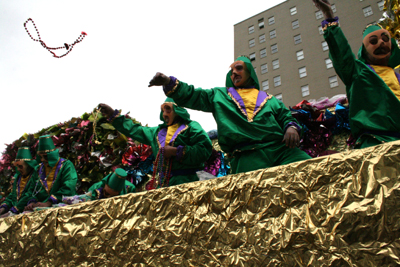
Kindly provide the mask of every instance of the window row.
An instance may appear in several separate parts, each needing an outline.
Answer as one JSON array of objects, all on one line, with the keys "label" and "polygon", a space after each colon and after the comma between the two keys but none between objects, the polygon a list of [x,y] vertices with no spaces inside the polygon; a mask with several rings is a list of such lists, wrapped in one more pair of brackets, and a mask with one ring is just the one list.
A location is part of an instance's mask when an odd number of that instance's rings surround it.
[{"label": "window row", "polygon": [[[297,61],[304,59],[304,51],[302,50],[300,50],[296,52],[296,55]],[[264,48],[260,50],[260,58],[265,58],[267,55],[267,50],[268,49]],[[271,46],[271,54],[274,54],[278,52],[278,45],[276,44],[272,45]],[[329,50],[329,48],[326,41],[324,41],[320,44],[322,45],[322,50],[325,51]],[[249,55],[250,60],[252,61],[256,60],[256,53],[254,52]]]},{"label": "window row", "polygon": [[[294,36],[294,43],[297,44],[301,43],[302,42],[301,35],[299,34]],[[259,42],[260,44],[265,42],[266,41],[266,37],[265,34],[263,34],[259,36]],[[249,41],[249,48],[251,48],[255,46],[255,40],[254,38],[250,40]],[[274,30],[270,32],[270,39],[276,38],[276,31]]]},{"label": "window row", "polygon": [[[330,88],[334,88],[338,86],[338,79],[337,75],[335,75],[330,77],[329,76],[328,80],[330,87]],[[306,97],[306,96],[310,95],[310,90],[309,85],[305,85],[300,87],[301,91],[302,97]],[[274,87],[277,87],[281,85],[281,77],[279,76],[277,76],[273,78],[274,83]],[[264,91],[268,91],[269,89],[269,80],[265,80],[263,81],[262,82],[262,90]],[[275,97],[281,101],[283,101],[282,96],[282,94],[275,95]]]},{"label": "window row", "polygon": [[[265,25],[264,23],[264,19],[262,18],[258,20],[258,27],[259,29],[263,29]],[[272,16],[268,18],[268,25],[271,25],[275,24],[275,20],[274,16]],[[253,25],[248,28],[249,35],[250,34],[251,34],[255,32],[255,26]]]},{"label": "window row", "polygon": [[[307,76],[307,71],[305,66],[300,68],[299,69],[299,78],[303,78]],[[272,61],[272,66],[273,70],[278,69],[279,69],[280,66],[279,59],[276,59]],[[263,74],[268,73],[268,64],[266,63],[261,65],[261,74]],[[325,59],[326,68],[329,69],[333,67],[333,63],[332,63],[331,59],[327,58],[328,59]]]},{"label": "window row", "polygon": [[[292,16],[296,14],[297,14],[297,7],[291,7],[289,10],[290,15]],[[258,25],[259,29],[265,28],[264,27],[264,19],[262,18],[258,20]],[[272,16],[268,18],[268,24],[271,25],[275,24],[275,18],[276,17]],[[250,34],[254,33],[255,29],[255,26],[253,25],[248,28],[249,35]],[[298,21],[297,22],[298,24]]]},{"label": "window row", "polygon": [[[372,6],[368,6],[363,8],[363,12],[365,17],[367,17],[373,15]],[[322,11],[319,10],[315,12],[315,16],[317,20],[323,19],[324,17]],[[293,22],[292,20],[292,29],[296,29],[299,28],[299,22],[298,20],[294,20]],[[383,11],[384,5],[384,0],[380,0],[377,4],[380,11]],[[259,29],[265,28],[264,27],[264,19],[262,18],[258,20],[258,25]],[[272,16],[268,18],[268,24],[271,25],[275,24],[275,20],[274,16]],[[297,9],[296,7],[292,7],[291,9],[290,7],[290,14],[293,15],[297,14]],[[249,35],[255,32],[255,26],[253,25],[248,28]],[[274,30],[270,31],[270,39],[275,38],[276,37],[276,31]],[[336,13],[336,8],[335,4],[332,4],[331,6],[333,13]],[[271,37],[273,35],[275,35],[274,37]]]}]

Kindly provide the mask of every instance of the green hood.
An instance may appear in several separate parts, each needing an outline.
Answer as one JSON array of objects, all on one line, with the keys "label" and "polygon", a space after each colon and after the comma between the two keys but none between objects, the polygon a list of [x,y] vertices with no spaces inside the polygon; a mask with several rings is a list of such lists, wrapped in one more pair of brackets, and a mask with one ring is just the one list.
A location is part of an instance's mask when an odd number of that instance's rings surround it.
[{"label": "green hood", "polygon": [[[190,122],[190,115],[185,108],[179,107],[175,102],[173,99],[168,97],[164,102],[165,103],[170,102],[168,103],[173,103],[173,107],[174,111],[176,114],[178,116],[186,123]],[[167,126],[164,120],[162,111],[160,111],[160,120],[164,122],[165,123],[161,124],[163,126]]]},{"label": "green hood", "polygon": [[[260,89],[259,84],[259,82],[257,76],[250,59],[244,56],[240,56],[234,61],[242,61],[245,63],[248,70],[249,72],[250,70],[250,78],[252,81],[252,83],[251,83],[255,88],[259,90]],[[226,80],[226,86],[227,88],[231,87],[235,88],[235,87],[230,77],[232,73],[232,70],[231,70],[227,73]]]},{"label": "green hood", "polygon": [[[394,69],[398,67],[400,64],[400,50],[395,39],[391,38],[392,47],[391,52],[392,52],[389,61],[388,66]],[[358,52],[357,56],[359,60],[366,64],[367,64],[367,61],[366,50],[363,43]],[[366,27],[368,28],[364,31],[363,38],[368,34],[376,30],[382,29],[383,28],[377,25],[372,25]]]},{"label": "green hood", "polygon": [[[50,135],[39,136],[39,142],[37,152],[40,153],[46,153],[47,155],[49,166],[52,167],[57,163],[60,157],[59,156],[59,150],[55,148],[54,144]],[[36,157],[37,162],[41,162],[40,157]]]}]

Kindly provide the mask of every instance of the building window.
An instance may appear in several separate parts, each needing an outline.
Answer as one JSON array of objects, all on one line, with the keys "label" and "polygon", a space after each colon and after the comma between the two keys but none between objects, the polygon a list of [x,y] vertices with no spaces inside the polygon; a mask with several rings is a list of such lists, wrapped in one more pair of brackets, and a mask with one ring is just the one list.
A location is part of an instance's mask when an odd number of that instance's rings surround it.
[{"label": "building window", "polygon": [[318,10],[320,11],[316,11],[315,14],[317,20],[322,19],[323,18],[323,14],[322,11]]},{"label": "building window", "polygon": [[278,69],[279,67],[279,59],[274,60],[272,61],[273,69]]},{"label": "building window", "polygon": [[249,32],[249,34],[255,33],[254,32],[254,25],[253,25],[248,28]]},{"label": "building window", "polygon": [[334,67],[333,66],[331,59],[327,58],[326,60],[325,58],[325,61],[327,69]]},{"label": "building window", "polygon": [[270,32],[270,39],[276,38],[276,30],[275,29],[271,31]]},{"label": "building window", "polygon": [[384,0],[381,1],[377,3],[380,11],[383,11],[384,5]]},{"label": "building window", "polygon": [[293,15],[297,14],[297,8],[296,7],[292,7],[291,9],[290,7],[290,14]]},{"label": "building window", "polygon": [[268,68],[267,63],[262,65],[261,66],[261,74],[264,74],[268,72]]},{"label": "building window", "polygon": [[333,88],[338,86],[338,82],[336,74],[335,76],[329,77],[329,79],[330,87]]},{"label": "building window", "polygon": [[328,45],[326,41],[323,41],[322,44],[322,50],[325,51],[329,50],[329,49]]},{"label": "building window", "polygon": [[324,32],[321,25],[319,27],[318,25],[318,30],[320,35],[322,35]]},{"label": "building window", "polygon": [[277,44],[273,44],[275,45],[271,45],[271,53],[273,54],[278,52],[278,48]]},{"label": "building window", "polygon": [[249,55],[250,60],[253,61],[256,59],[256,55],[257,54],[253,53]]},{"label": "building window", "polygon": [[278,94],[274,96],[276,97],[275,98],[281,101],[282,103],[283,101],[282,94]]},{"label": "building window", "polygon": [[275,19],[273,15],[272,17],[268,18],[268,21],[269,25],[275,24]]},{"label": "building window", "polygon": [[304,54],[303,50],[298,51],[296,53],[297,61],[304,59]]},{"label": "building window", "polygon": [[267,91],[269,88],[269,82],[270,81],[266,80],[262,82],[262,89],[263,91]]},{"label": "building window", "polygon": [[307,76],[306,67],[303,67],[299,68],[299,77],[302,78]]},{"label": "building window", "polygon": [[297,44],[301,43],[302,42],[301,37],[301,35],[299,34],[295,36],[294,37],[294,43]]},{"label": "building window", "polygon": [[275,78],[274,76],[274,87],[277,87],[281,85],[281,77],[280,76],[276,76]]},{"label": "building window", "polygon": [[299,22],[300,21],[296,20],[292,22],[292,29],[296,29],[299,28]]},{"label": "building window", "polygon": [[262,49],[260,51],[260,58],[263,58],[267,56],[267,52],[266,48]]},{"label": "building window", "polygon": [[260,29],[264,28],[264,19],[262,18],[258,20],[258,24],[259,28]]},{"label": "building window", "polygon": [[250,48],[255,46],[255,39],[251,39],[250,41],[249,39],[249,46]]},{"label": "building window", "polygon": [[363,12],[365,17],[367,17],[373,15],[373,12],[371,6],[366,6],[368,7],[363,8]]},{"label": "building window", "polygon": [[305,85],[301,87],[302,98],[303,97],[308,96],[310,94],[309,90],[309,86],[307,85]]},{"label": "building window", "polygon": [[334,14],[335,12],[336,14],[336,7],[334,3],[333,5],[332,3],[331,8]]},{"label": "building window", "polygon": [[261,35],[259,37],[259,42],[262,43],[266,41],[265,34]]}]

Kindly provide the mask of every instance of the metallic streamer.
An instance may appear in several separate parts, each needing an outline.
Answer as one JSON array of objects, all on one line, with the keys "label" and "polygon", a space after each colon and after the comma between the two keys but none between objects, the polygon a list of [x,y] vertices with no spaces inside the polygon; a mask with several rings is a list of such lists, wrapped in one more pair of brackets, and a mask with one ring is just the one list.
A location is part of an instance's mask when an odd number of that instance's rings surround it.
[{"label": "metallic streamer", "polygon": [[349,151],[282,166],[160,189],[78,204],[0,219],[0,266],[164,266],[387,266],[400,266],[400,176],[400,140],[360,150]]}]

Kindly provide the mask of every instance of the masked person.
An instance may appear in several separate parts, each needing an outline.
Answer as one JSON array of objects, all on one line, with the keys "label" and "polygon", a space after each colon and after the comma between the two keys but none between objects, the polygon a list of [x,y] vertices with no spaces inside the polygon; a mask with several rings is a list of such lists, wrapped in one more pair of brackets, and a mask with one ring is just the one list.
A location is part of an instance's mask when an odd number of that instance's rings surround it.
[{"label": "masked person", "polygon": [[204,163],[209,157],[212,151],[212,144],[207,134],[197,122],[190,120],[190,116],[186,109],[179,107],[171,98],[167,98],[161,107],[160,119],[164,122],[156,127],[144,127],[123,116],[117,116],[118,110],[113,110],[110,106],[103,104],[99,105],[103,115],[109,119],[117,130],[126,136],[145,144],[151,146],[156,159],[153,165],[153,175],[152,179],[147,186],[147,189],[151,189],[181,184],[189,182],[198,181],[196,172],[203,169]]},{"label": "masked person", "polygon": [[40,159],[41,163],[37,168],[38,178],[36,183],[32,183],[29,189],[31,194],[31,198],[25,210],[32,210],[36,207],[49,207],[53,205],[62,202],[62,196],[72,196],[76,195],[77,174],[74,166],[72,162],[59,156],[59,151],[55,147],[50,135],[45,135],[40,137],[37,152],[37,154]]},{"label": "masked person", "polygon": [[306,153],[297,148],[300,139],[298,134],[300,128],[295,119],[291,116],[291,112],[281,102],[271,95],[259,90],[259,82],[250,60],[242,55],[233,63],[226,77],[226,87],[219,87],[208,90],[198,89],[179,80],[172,76],[168,77],[158,72],[150,82],[148,86],[163,85],[167,96],[173,98],[177,104],[181,106],[212,113],[216,121],[218,129],[218,139],[221,149],[232,156],[231,165],[232,173],[237,173],[286,164],[310,158]]},{"label": "masked person", "polygon": [[322,23],[325,39],[330,49],[330,57],[336,72],[346,86],[346,91],[349,102],[349,118],[352,135],[357,139],[355,148],[364,148],[391,141],[400,140],[400,75],[394,72],[394,68],[400,64],[400,50],[395,40],[391,37],[389,32],[376,24],[368,25],[363,33],[363,41],[358,53],[358,59],[356,59],[339,25],[339,18],[334,16],[329,1],[314,0],[315,5],[323,12],[325,19]]},{"label": "masked person", "polygon": [[92,193],[92,200],[108,198],[116,196],[131,193],[133,193],[137,190],[133,184],[126,180],[127,175],[126,171],[118,167],[113,173],[109,174],[100,181],[92,185],[87,191]]},{"label": "masked person", "polygon": [[35,168],[38,164],[37,161],[32,158],[29,147],[19,147],[16,158],[14,164],[16,168],[16,172],[12,190],[5,200],[0,206],[0,215],[10,211],[15,214],[17,214],[23,211],[29,200],[31,195],[27,194],[29,186],[37,180],[37,172],[35,172]]}]

